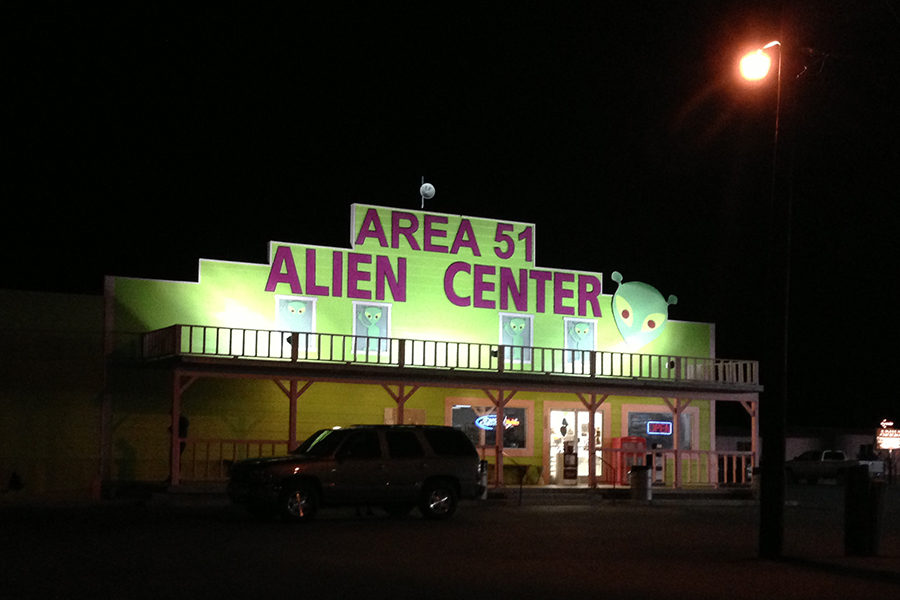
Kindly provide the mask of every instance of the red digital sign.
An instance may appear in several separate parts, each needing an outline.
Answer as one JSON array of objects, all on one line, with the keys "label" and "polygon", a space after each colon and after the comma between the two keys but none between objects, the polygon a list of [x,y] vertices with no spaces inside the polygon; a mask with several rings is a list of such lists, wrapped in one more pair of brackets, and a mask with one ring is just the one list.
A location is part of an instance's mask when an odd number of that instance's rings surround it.
[{"label": "red digital sign", "polygon": [[647,421],[647,434],[654,435],[672,435],[673,426],[672,422],[664,421]]}]

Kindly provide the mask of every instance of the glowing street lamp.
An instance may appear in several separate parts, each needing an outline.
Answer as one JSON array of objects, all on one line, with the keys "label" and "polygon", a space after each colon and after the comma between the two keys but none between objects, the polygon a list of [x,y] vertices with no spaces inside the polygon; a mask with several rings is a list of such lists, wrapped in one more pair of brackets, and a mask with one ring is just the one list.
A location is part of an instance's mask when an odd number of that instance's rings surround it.
[{"label": "glowing street lamp", "polygon": [[770,72],[772,60],[768,51],[777,46],[778,50],[778,57],[776,89],[776,108],[774,128],[773,161],[772,175],[773,179],[773,201],[775,196],[774,190],[777,161],[779,132],[780,126],[781,96],[782,44],[777,39],[769,42],[762,47],[743,56],[739,64],[739,70],[742,77],[749,82],[757,82],[766,78]]},{"label": "glowing street lamp", "polygon": [[[763,79],[767,76],[771,66],[771,56],[765,51],[775,46],[781,46],[780,42],[776,40],[768,43],[761,48],[747,54],[740,60],[739,67],[742,77],[750,81],[757,81]],[[780,58],[781,54],[779,51],[779,79],[780,77]]]},{"label": "glowing street lamp", "polygon": [[[749,82],[758,82],[766,78],[771,71],[772,61],[768,51],[778,46],[778,59],[776,87],[776,105],[773,140],[770,206],[773,261],[771,273],[778,275],[779,281],[771,287],[777,301],[770,304],[776,312],[779,333],[772,336],[772,357],[778,361],[778,376],[774,382],[775,391],[769,399],[769,405],[761,409],[760,415],[766,423],[763,429],[763,459],[761,464],[760,509],[760,555],[764,558],[780,558],[783,544],[784,519],[785,479],[784,473],[788,359],[787,345],[788,327],[788,305],[790,274],[790,245],[791,229],[789,196],[779,203],[778,184],[778,154],[781,102],[782,45],[777,39],[744,56],[739,65],[741,76]],[[775,244],[776,234],[779,229],[784,236],[783,244]],[[776,215],[784,217],[783,222]]]}]

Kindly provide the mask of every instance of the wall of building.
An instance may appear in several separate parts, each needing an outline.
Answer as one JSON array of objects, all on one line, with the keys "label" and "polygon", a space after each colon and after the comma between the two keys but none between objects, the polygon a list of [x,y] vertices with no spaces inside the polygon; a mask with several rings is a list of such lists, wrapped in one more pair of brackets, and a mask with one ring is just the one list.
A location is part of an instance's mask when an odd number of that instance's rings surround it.
[{"label": "wall of building", "polygon": [[[284,452],[289,434],[289,400],[272,380],[198,379],[182,396],[182,413],[189,423],[187,437],[192,441],[187,446],[182,468],[185,480],[204,479],[207,473],[223,472],[221,463],[251,455]],[[141,481],[163,481],[168,477],[171,411],[170,383],[162,372],[126,370],[114,376],[119,391],[113,397],[112,480],[118,482]],[[397,404],[382,386],[361,383],[347,384],[316,382],[299,398],[297,415],[297,439],[301,441],[319,429],[358,424],[378,424],[394,422]],[[549,430],[549,414],[551,410],[585,409],[573,393],[517,392],[508,407],[525,409],[525,421],[516,425],[525,428],[526,448],[507,448],[506,465],[534,466],[536,474],[546,474],[551,460],[549,441],[554,433]],[[453,406],[468,405],[491,409],[491,403],[484,390],[422,387],[404,405],[405,422],[453,425]],[[660,398],[609,397],[601,406],[603,429],[602,447],[611,447],[612,438],[627,435],[627,411],[634,410],[668,413],[668,407]],[[709,450],[712,413],[709,401],[694,401],[690,408],[694,449]],[[245,440],[283,442],[276,449],[239,446]],[[490,444],[480,451],[489,462],[493,462],[495,448]],[[515,477],[516,471],[511,469],[506,477]]]},{"label": "wall of building", "polygon": [[99,296],[0,291],[0,352],[3,362],[0,381],[0,499],[33,495],[52,496],[89,496],[98,473],[100,426],[100,397],[103,387],[103,298]]},{"label": "wall of building", "polygon": [[[350,248],[322,247],[290,242],[271,242],[266,265],[200,259],[196,283],[116,277],[107,280],[107,298],[112,311],[110,340],[116,354],[132,355],[139,334],[177,324],[399,338],[714,358],[714,325],[669,319],[669,307],[677,302],[645,284],[614,276],[537,266],[535,225],[531,224],[356,204],[350,208]],[[281,390],[271,381],[207,379],[194,383],[181,400],[191,439],[287,440],[288,402]],[[164,479],[168,474],[171,381],[155,381],[158,375],[132,372],[116,376],[113,391],[113,479]],[[389,422],[396,403],[380,386],[316,383],[299,399],[298,439],[322,427]],[[546,467],[549,449],[548,417],[553,406],[581,405],[573,394],[521,393],[510,404],[528,407],[528,449],[509,448],[514,463]],[[406,403],[406,420],[450,425],[453,403],[490,404],[482,390],[422,388]],[[604,442],[627,434],[628,410],[669,411],[660,398],[609,398],[603,408]],[[689,411],[695,432],[694,448],[711,448],[712,412],[708,402],[696,402]]]},{"label": "wall of building", "polygon": [[[200,259],[196,283],[119,277],[108,277],[105,297],[0,291],[0,346],[5,366],[0,378],[0,490],[5,498],[32,494],[85,496],[97,492],[101,442],[101,402],[106,391],[111,410],[108,416],[110,479],[116,482],[164,482],[169,474],[172,373],[152,366],[126,366],[120,359],[134,358],[141,333],[181,323],[219,326],[415,338],[703,357],[714,357],[714,325],[668,319],[668,301],[650,287],[654,324],[665,325],[648,337],[634,335],[614,316],[614,292],[624,284],[597,273],[542,267],[535,263],[535,227],[530,224],[356,205],[351,208],[351,247],[330,248],[272,242],[267,265]],[[273,381],[205,378],[194,383],[182,398],[190,440],[287,440],[288,400]],[[360,423],[384,423],[396,418],[396,403],[380,385],[315,383],[299,400],[298,439],[322,427]],[[544,468],[549,460],[551,410],[582,406],[573,394],[520,392],[509,405],[527,409],[527,448],[509,448],[510,463]],[[422,388],[405,404],[406,421],[451,425],[454,404],[490,404],[482,390]],[[601,407],[604,444],[624,434],[628,408],[668,411],[661,399],[609,398]],[[712,414],[709,403],[695,402],[692,407],[698,447],[709,449]],[[298,321],[285,310],[298,301],[313,309],[314,320]],[[364,323],[360,320],[366,306],[384,309],[387,321]],[[527,336],[503,329],[510,318],[528,319]],[[575,324],[587,328],[587,338],[570,338]]]}]

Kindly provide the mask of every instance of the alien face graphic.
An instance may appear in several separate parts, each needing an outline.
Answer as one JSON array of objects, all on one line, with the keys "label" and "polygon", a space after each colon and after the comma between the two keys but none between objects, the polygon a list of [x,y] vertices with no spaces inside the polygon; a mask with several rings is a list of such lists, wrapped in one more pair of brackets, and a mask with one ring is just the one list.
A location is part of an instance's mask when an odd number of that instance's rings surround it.
[{"label": "alien face graphic", "polygon": [[[356,304],[354,310],[356,324],[355,331],[356,335],[371,338],[388,338],[388,307],[369,304]],[[357,339],[357,349],[368,349],[368,351],[387,351],[387,340],[363,339]]]},{"label": "alien face graphic", "polygon": [[366,335],[372,335],[377,336],[381,335],[383,329],[379,323],[382,319],[383,311],[382,307],[370,306],[364,306],[359,308],[358,318]]},{"label": "alien face graphic", "polygon": [[578,350],[594,350],[594,327],[593,323],[584,321],[571,320],[567,322],[566,337],[566,348]]},{"label": "alien face graphic", "polygon": [[307,332],[312,331],[312,301],[292,298],[279,298],[277,306],[277,326],[281,329],[288,331]]},{"label": "alien face graphic", "polygon": [[526,319],[515,317],[506,320],[504,328],[506,333],[509,337],[509,340],[512,345],[524,345],[524,334],[526,327]]},{"label": "alien face graphic", "polygon": [[[532,353],[530,347],[532,343],[532,321],[530,317],[505,314],[501,316],[500,326],[501,336],[500,335],[501,344],[512,347],[509,352],[508,357],[516,361],[530,361]],[[520,348],[523,346],[527,348]]]},{"label": "alien face graphic", "polygon": [[613,272],[611,277],[619,286],[612,300],[612,307],[617,328],[625,341],[632,347],[642,347],[655,339],[661,334],[668,319],[668,306],[677,304],[677,297],[671,295],[666,299],[654,288],[646,283],[638,282],[622,283],[624,277],[618,272]]}]

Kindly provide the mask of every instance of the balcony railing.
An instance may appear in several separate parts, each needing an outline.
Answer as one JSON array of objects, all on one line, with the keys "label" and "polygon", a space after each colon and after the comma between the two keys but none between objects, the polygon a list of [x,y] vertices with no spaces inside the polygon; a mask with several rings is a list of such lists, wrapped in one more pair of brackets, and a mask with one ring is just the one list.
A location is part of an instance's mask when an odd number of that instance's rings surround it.
[{"label": "balcony railing", "polygon": [[581,350],[527,346],[508,346],[488,343],[388,338],[340,334],[296,332],[195,325],[174,325],[167,328],[142,334],[141,353],[143,360],[177,356],[223,357],[291,362],[311,362],[480,371],[500,373],[517,372],[523,373],[704,382],[738,385],[759,385],[758,361],[721,359],[595,350]]}]

